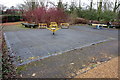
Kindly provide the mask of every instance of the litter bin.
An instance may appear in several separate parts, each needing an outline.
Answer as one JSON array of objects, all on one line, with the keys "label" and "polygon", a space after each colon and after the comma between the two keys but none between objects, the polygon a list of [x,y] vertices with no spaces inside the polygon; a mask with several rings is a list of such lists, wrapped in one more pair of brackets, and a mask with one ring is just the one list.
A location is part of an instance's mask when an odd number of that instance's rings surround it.
[{"label": "litter bin", "polygon": [[97,25],[96,28],[99,29],[100,29],[100,25]]}]

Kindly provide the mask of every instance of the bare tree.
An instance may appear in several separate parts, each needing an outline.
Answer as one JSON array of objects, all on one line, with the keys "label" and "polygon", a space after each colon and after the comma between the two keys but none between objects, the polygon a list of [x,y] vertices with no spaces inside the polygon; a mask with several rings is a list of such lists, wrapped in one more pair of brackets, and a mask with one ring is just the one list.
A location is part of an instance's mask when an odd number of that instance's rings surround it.
[{"label": "bare tree", "polygon": [[107,9],[107,4],[108,0],[104,0],[104,11],[108,10]]},{"label": "bare tree", "polygon": [[115,1],[114,5],[115,3],[113,10],[113,12],[116,12],[117,8],[118,9],[120,5],[120,0],[118,3],[118,0],[115,0]]},{"label": "bare tree", "polygon": [[120,10],[118,13],[118,20],[120,20]]},{"label": "bare tree", "polygon": [[81,0],[79,0],[79,8],[81,8]]},{"label": "bare tree", "polygon": [[24,0],[25,6],[24,7],[29,10],[32,10],[38,7],[39,6],[38,1],[34,0],[26,0],[25,2]]},{"label": "bare tree", "polygon": [[64,8],[63,4],[61,0],[59,0],[57,7],[63,9],[64,9]]},{"label": "bare tree", "polygon": [[7,7],[1,4],[0,5],[0,14],[3,14],[3,12]]},{"label": "bare tree", "polygon": [[93,4],[93,0],[91,0],[90,5],[90,12],[92,10]]},{"label": "bare tree", "polygon": [[57,7],[57,5],[56,5],[52,2],[51,1],[47,1],[46,7],[48,7],[48,4],[50,4],[54,6],[55,7]]},{"label": "bare tree", "polygon": [[98,22],[100,20],[100,16],[102,11],[102,4],[103,0],[101,0],[97,3],[99,3],[98,6]]},{"label": "bare tree", "polygon": [[104,0],[103,5],[103,9],[104,11],[108,10],[112,10],[113,8],[113,2],[112,2],[108,0]]},{"label": "bare tree", "polygon": [[22,4],[17,5],[18,8],[24,10],[32,10],[40,6],[44,6],[44,2],[41,0],[24,0],[24,3]]},{"label": "bare tree", "polygon": [[18,4],[17,7],[18,9],[23,10],[24,10],[25,4]]},{"label": "bare tree", "polygon": [[2,11],[6,9],[7,7],[2,4],[0,4],[0,11]]}]

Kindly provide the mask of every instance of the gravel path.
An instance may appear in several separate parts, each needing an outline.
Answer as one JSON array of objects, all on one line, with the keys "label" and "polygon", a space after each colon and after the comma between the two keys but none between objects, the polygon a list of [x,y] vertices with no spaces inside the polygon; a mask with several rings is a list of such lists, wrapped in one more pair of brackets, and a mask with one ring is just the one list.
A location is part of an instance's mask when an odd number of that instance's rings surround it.
[{"label": "gravel path", "polygon": [[10,22],[8,23],[0,23],[1,26],[5,26],[16,25],[21,23],[23,22]]},{"label": "gravel path", "polygon": [[[74,78],[118,78],[118,57],[114,58],[111,60],[98,66],[99,67],[96,67],[93,69],[89,71],[88,72],[81,75],[78,75]],[[120,57],[119,56],[119,58],[120,58]]]}]

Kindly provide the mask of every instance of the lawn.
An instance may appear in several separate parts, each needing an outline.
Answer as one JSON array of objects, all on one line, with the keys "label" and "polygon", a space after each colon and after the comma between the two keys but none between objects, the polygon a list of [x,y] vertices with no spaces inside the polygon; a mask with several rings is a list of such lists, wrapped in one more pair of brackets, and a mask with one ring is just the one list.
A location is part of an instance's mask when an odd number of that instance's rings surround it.
[{"label": "lawn", "polygon": [[25,30],[29,30],[31,28],[26,28],[20,24],[18,24],[16,25],[4,26],[3,28],[3,32],[4,30],[5,32],[8,31],[16,31]]}]

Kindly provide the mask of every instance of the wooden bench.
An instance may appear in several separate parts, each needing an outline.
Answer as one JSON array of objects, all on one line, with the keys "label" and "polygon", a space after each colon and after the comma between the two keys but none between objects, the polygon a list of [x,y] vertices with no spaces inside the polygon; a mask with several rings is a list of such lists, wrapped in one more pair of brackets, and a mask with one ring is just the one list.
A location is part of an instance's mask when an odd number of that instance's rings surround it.
[{"label": "wooden bench", "polygon": [[68,29],[69,27],[69,23],[61,23],[60,25],[62,29]]},{"label": "wooden bench", "polygon": [[102,27],[107,27],[107,25],[105,24],[92,24],[92,26],[98,26],[98,25]]},{"label": "wooden bench", "polygon": [[20,23],[26,27],[31,28],[35,28],[39,26],[36,24],[24,23]]},{"label": "wooden bench", "polygon": [[47,27],[47,23],[39,23],[39,24],[38,28],[41,29],[46,29]]},{"label": "wooden bench", "polygon": [[108,27],[108,25],[104,24],[91,24],[91,25],[96,27],[98,29],[102,29],[104,27]]}]

